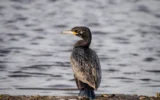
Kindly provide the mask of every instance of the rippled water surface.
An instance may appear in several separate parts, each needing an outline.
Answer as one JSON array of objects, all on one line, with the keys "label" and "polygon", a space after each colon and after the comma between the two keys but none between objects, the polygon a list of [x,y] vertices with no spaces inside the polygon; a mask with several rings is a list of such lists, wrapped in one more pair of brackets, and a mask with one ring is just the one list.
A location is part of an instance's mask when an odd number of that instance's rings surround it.
[{"label": "rippled water surface", "polygon": [[160,0],[94,0],[90,1],[78,0],[0,0],[0,93],[7,94],[18,95],[22,94],[27,95],[32,95],[36,94],[43,95],[77,95],[78,91],[75,84],[71,67],[70,68],[69,58],[72,51],[73,45],[78,39],[77,37],[67,34],[60,34],[62,30],[68,30],[75,26],[80,25],[88,26],[91,30],[93,35],[93,40],[91,46],[91,48],[95,50],[99,56],[101,63],[103,75],[101,86],[96,93],[119,93],[132,94],[155,95],[156,92],[160,92]]}]

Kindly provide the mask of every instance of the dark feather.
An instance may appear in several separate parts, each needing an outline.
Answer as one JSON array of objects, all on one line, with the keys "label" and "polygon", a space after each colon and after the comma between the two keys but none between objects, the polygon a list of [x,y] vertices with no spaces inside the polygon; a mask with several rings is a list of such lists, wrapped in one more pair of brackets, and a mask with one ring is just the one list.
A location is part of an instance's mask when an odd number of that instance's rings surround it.
[{"label": "dark feather", "polygon": [[[78,48],[74,48],[70,58],[72,67],[75,77],[77,81],[77,83],[80,83],[78,81],[82,81],[80,82],[85,83],[87,84],[91,87],[95,89],[97,89],[99,87],[101,80],[101,68],[98,56],[97,55],[93,50],[89,48],[77,47]],[[77,84],[77,85],[79,87],[83,87],[78,84]]]}]

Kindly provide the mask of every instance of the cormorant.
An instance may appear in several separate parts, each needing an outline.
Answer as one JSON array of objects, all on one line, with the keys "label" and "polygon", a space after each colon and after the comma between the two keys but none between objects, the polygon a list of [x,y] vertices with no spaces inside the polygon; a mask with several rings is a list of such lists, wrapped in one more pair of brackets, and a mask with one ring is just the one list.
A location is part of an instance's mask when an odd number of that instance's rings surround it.
[{"label": "cormorant", "polygon": [[82,26],[79,26],[72,28],[71,31],[63,31],[63,33],[70,33],[75,35],[83,39],[78,41],[77,41],[74,46],[72,53],[70,57],[70,62],[74,73],[74,77],[76,81],[77,86],[80,91],[79,96],[87,97],[87,98],[91,99],[95,99],[95,95],[94,90],[97,90],[98,86],[99,87],[101,80],[101,68],[98,56],[97,56],[96,52],[89,48],[89,47],[91,43],[92,37],[90,29],[86,27]]}]

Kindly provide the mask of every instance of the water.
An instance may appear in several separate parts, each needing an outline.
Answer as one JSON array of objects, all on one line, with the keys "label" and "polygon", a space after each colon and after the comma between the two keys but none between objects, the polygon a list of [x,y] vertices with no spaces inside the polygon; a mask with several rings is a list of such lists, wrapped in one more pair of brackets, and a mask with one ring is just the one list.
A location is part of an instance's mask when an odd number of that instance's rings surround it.
[{"label": "water", "polygon": [[65,34],[60,34],[61,31],[70,29],[75,26],[80,25],[88,26],[91,30],[93,34],[93,40],[91,46],[91,48],[95,50],[99,56],[101,63],[103,75],[101,86],[96,93],[98,94],[103,93],[117,93],[147,95],[155,95],[156,92],[160,92],[160,18],[160,0],[94,0],[90,1],[78,0],[8,0],[0,0],[0,93],[15,95],[33,95],[37,94],[42,95],[77,95],[78,91],[75,84],[71,67],[70,68],[69,58],[72,51],[73,45],[79,39],[73,35]]}]

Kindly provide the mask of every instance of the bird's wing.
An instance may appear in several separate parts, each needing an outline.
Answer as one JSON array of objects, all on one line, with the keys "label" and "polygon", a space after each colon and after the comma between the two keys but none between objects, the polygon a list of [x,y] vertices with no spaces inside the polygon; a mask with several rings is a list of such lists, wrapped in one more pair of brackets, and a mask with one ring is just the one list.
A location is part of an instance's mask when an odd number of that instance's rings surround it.
[{"label": "bird's wing", "polygon": [[71,56],[71,63],[74,74],[77,79],[85,83],[86,83],[95,89],[97,89],[99,87],[101,79],[101,69],[99,59],[97,55],[93,50],[89,49],[86,50],[82,49],[74,49]]}]

